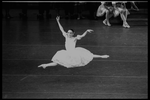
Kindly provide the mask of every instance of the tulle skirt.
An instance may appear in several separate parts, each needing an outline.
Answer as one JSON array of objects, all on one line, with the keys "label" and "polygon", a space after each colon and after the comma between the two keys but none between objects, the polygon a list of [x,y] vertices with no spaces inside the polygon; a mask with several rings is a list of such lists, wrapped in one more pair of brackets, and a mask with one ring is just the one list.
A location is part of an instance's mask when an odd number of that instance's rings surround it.
[{"label": "tulle skirt", "polygon": [[75,49],[71,50],[61,50],[57,51],[55,55],[53,56],[52,61],[61,65],[68,68],[79,67],[87,65],[89,62],[93,60],[93,54],[88,50],[81,47],[76,47]]},{"label": "tulle skirt", "polygon": [[104,6],[105,5],[100,5],[97,10],[96,16],[99,17],[104,15],[107,10]]}]

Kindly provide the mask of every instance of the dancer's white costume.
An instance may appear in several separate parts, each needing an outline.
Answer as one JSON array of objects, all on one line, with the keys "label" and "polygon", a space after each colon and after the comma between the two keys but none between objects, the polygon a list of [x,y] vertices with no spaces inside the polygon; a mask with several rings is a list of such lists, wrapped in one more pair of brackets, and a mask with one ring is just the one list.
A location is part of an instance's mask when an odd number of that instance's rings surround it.
[{"label": "dancer's white costume", "polygon": [[107,10],[104,5],[105,2],[101,2],[101,5],[98,7],[96,15],[98,17],[103,16]]},{"label": "dancer's white costume", "polygon": [[89,62],[93,60],[93,58],[107,58],[110,56],[106,55],[95,55],[88,50],[84,48],[80,47],[76,47],[76,43],[78,39],[79,40],[87,34],[88,32],[90,33],[94,30],[89,29],[82,34],[83,35],[78,35],[75,37],[73,37],[74,34],[72,30],[68,30],[68,32],[66,33],[63,28],[59,22],[60,17],[58,17],[60,16],[56,17],[56,19],[58,23],[60,29],[62,33],[65,38],[65,46],[66,50],[60,50],[56,52],[56,53],[51,60],[52,60],[52,62],[47,64],[42,64],[37,67],[41,67],[45,68],[51,66],[56,66],[58,64],[68,68],[79,67],[87,65]]},{"label": "dancer's white costume", "polygon": [[66,50],[61,50],[57,51],[57,53],[53,56],[52,61],[61,65],[68,68],[74,67],[78,67],[87,65],[91,60],[92,62],[93,56],[93,54],[88,50],[81,47],[75,47],[76,45],[77,40],[78,36],[76,37],[68,38],[66,35],[65,39],[66,38],[65,44]]}]

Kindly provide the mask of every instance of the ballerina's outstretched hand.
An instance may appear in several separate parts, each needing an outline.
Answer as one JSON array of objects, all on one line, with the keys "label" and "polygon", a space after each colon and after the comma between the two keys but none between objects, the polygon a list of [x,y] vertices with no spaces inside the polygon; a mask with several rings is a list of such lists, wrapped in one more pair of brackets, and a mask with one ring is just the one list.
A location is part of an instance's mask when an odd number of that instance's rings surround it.
[{"label": "ballerina's outstretched hand", "polygon": [[87,29],[87,32],[92,33],[94,31],[91,29]]},{"label": "ballerina's outstretched hand", "polygon": [[60,20],[60,16],[57,16],[56,19],[58,22]]},{"label": "ballerina's outstretched hand", "polygon": [[42,64],[37,67],[43,67],[45,69],[47,67],[46,64]]}]

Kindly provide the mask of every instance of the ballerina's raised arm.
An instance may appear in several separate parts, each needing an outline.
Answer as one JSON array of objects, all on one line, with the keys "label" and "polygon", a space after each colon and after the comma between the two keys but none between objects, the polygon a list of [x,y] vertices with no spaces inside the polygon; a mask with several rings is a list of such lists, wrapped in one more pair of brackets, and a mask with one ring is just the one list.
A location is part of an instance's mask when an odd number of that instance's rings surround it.
[{"label": "ballerina's raised arm", "polygon": [[67,33],[65,32],[62,26],[59,21],[60,20],[60,16],[58,16],[57,15],[56,20],[58,24],[59,28],[61,31],[64,37],[65,37]]}]

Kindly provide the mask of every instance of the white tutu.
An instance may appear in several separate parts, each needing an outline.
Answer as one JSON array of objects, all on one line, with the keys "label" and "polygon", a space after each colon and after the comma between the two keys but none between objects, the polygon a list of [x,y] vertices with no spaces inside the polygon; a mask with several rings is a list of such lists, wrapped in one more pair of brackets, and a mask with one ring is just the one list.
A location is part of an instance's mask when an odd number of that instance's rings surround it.
[{"label": "white tutu", "polygon": [[97,10],[96,16],[99,17],[104,15],[107,10],[104,6],[103,4],[99,6]]},{"label": "white tutu", "polygon": [[57,51],[55,55],[53,56],[52,61],[61,65],[68,68],[77,67],[84,66],[88,64],[89,62],[93,60],[93,54],[88,50],[81,47],[78,47],[74,49],[69,51],[65,50],[61,50]]},{"label": "white tutu", "polygon": [[117,17],[120,13],[120,11],[116,9],[115,9],[113,13],[114,13],[114,17]]}]

